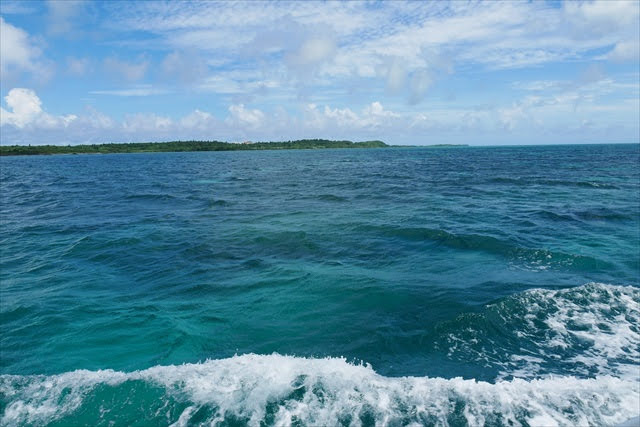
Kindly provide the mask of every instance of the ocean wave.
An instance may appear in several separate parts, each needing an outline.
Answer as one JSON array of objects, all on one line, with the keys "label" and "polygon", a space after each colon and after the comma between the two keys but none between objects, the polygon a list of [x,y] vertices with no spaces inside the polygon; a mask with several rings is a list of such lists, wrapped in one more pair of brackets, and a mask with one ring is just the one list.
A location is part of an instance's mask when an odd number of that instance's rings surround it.
[{"label": "ocean wave", "polygon": [[472,379],[407,376],[391,377],[380,375],[368,364],[351,363],[344,358],[309,358],[275,354],[268,355],[248,354],[193,364],[158,366],[133,372],[77,370],[56,375],[0,375],[0,425],[97,425],[162,424],[178,426],[191,425],[424,425],[441,426],[488,425],[532,426],[575,425],[618,425],[639,416],[640,384],[640,288],[590,283],[576,288],[555,290],[534,289],[503,298],[486,306],[480,313],[467,313],[439,328],[452,359],[483,358],[497,363],[503,371],[493,382]]},{"label": "ocean wave", "polygon": [[620,188],[613,184],[604,182],[588,181],[578,181],[555,179],[546,179],[526,177],[522,178],[500,177],[496,177],[488,180],[489,183],[494,184],[524,185],[528,186],[532,185],[553,186],[579,187],[601,189],[617,189]]},{"label": "ocean wave", "polygon": [[130,194],[124,197],[127,201],[142,201],[146,202],[157,201],[171,201],[176,199],[177,197],[169,194],[161,193],[143,193],[139,194]]},{"label": "ocean wave", "polygon": [[541,209],[531,212],[530,216],[555,222],[566,222],[585,223],[593,221],[618,222],[638,221],[638,214],[628,209],[594,208],[588,210],[568,211],[561,213],[554,212],[549,210]]},{"label": "ocean wave", "polygon": [[233,203],[226,200],[220,199],[214,199],[216,200],[212,200],[208,201],[207,206],[210,208],[218,207],[223,206],[229,206],[233,204]]},{"label": "ocean wave", "polygon": [[589,271],[612,268],[608,262],[590,256],[566,253],[547,249],[526,247],[488,235],[480,234],[472,234],[454,233],[441,229],[418,227],[368,226],[360,226],[358,231],[369,232],[374,232],[394,238],[409,240],[424,240],[431,241],[444,246],[459,250],[480,251],[501,256],[508,259],[513,266],[536,270],[541,270],[553,268],[582,271]]},{"label": "ocean wave", "polygon": [[462,314],[455,319],[437,326],[436,346],[447,351],[449,359],[482,362],[485,366],[496,367],[500,370],[498,378],[509,379],[516,377],[530,379],[552,374],[569,375],[584,378],[605,375],[637,379],[640,374],[640,289],[629,286],[618,286],[599,283],[590,283],[585,285],[561,290],[533,289],[507,297],[487,306],[480,312]]},{"label": "ocean wave", "polygon": [[40,425],[50,423],[126,424],[145,421],[179,426],[195,424],[282,425],[424,425],[444,426],[465,425],[614,425],[638,415],[639,383],[634,380],[626,380],[609,376],[587,379],[560,377],[530,380],[517,379],[493,383],[458,378],[450,379],[419,377],[387,377],[377,374],[370,366],[350,364],[343,358],[310,359],[290,356],[247,354],[230,358],[176,366],[157,366],[149,369],[127,373],[110,370],[91,371],[81,370],[50,376],[1,376],[0,383],[3,404],[2,425]]},{"label": "ocean wave", "polygon": [[348,202],[349,200],[348,198],[332,194],[321,194],[315,197],[317,199],[322,201],[335,202]]}]

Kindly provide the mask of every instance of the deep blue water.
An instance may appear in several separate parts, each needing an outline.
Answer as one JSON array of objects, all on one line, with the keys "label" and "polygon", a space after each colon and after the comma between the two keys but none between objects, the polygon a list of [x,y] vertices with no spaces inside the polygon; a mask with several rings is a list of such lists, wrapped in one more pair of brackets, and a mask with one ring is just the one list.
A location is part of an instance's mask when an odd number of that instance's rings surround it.
[{"label": "deep blue water", "polygon": [[72,425],[252,424],[353,425],[479,425],[615,424],[640,414],[640,145],[607,145],[173,153],[13,157],[0,157],[0,313],[0,423]]}]

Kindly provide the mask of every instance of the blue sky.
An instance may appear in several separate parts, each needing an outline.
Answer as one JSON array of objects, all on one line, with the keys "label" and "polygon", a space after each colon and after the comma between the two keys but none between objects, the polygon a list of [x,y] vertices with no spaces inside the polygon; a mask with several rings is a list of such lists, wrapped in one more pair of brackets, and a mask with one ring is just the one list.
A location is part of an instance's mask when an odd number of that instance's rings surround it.
[{"label": "blue sky", "polygon": [[640,86],[639,44],[640,1],[428,2],[256,2],[166,2],[0,1],[1,144],[55,144],[199,139],[216,140],[284,140],[301,138],[380,139],[393,144],[465,143],[475,145],[622,142],[639,142]]}]

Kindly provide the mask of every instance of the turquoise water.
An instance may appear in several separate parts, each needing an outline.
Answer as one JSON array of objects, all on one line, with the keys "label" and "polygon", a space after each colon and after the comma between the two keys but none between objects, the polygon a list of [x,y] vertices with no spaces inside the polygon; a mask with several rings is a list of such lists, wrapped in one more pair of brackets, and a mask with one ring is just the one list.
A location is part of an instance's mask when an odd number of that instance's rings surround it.
[{"label": "turquoise water", "polygon": [[0,248],[1,317],[0,412],[1,425],[211,425],[479,425],[616,424],[640,415],[640,145],[621,145],[175,153],[13,157],[0,158],[1,211]]}]

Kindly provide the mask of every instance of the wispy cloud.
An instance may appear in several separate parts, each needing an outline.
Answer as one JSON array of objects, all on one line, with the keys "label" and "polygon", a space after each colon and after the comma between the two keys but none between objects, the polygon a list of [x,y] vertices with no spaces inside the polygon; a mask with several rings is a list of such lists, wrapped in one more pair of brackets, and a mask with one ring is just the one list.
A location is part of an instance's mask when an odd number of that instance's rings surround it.
[{"label": "wispy cloud", "polygon": [[144,77],[150,64],[149,60],[142,56],[134,62],[130,62],[122,60],[116,57],[109,57],[104,60],[104,69],[117,77],[121,77],[128,81],[138,81]]},{"label": "wispy cloud", "polygon": [[108,95],[126,97],[140,97],[158,95],[163,95],[171,93],[171,91],[165,89],[157,88],[147,85],[141,85],[135,87],[123,89],[103,90],[95,90],[89,91],[90,94],[99,95]]},{"label": "wispy cloud", "polygon": [[219,58],[232,65],[243,52],[249,53],[243,58],[263,69],[287,67],[290,72],[280,77],[287,80],[305,75],[307,80],[315,74],[336,78],[353,76],[378,77],[395,93],[401,85],[407,92],[406,100],[415,104],[422,99],[427,87],[437,80],[437,63],[446,60],[449,72],[475,64],[490,69],[514,69],[567,60],[578,60],[592,50],[620,44],[608,57],[613,60],[630,57],[636,52],[632,44],[637,32],[638,3],[631,1],[568,3],[558,9],[541,2],[526,3],[516,2],[434,3],[394,2],[374,7],[367,7],[355,2],[337,3],[191,3],[184,5],[168,3],[138,3],[120,12],[112,24],[132,30],[150,32],[171,46],[205,52],[215,51]]},{"label": "wispy cloud", "polygon": [[66,67],[68,73],[77,76],[82,76],[86,74],[90,70],[91,66],[91,62],[88,58],[84,58],[68,57]]},{"label": "wispy cloud", "polygon": [[77,17],[82,13],[86,3],[84,0],[47,0],[47,6],[49,11],[48,22],[48,31],[51,36],[63,36],[68,37],[72,36],[76,29],[75,24],[77,21]]},{"label": "wispy cloud", "polygon": [[0,2],[0,13],[6,15],[16,15],[31,14],[36,12],[38,7],[33,3],[28,3],[24,1],[18,1],[7,0]]},{"label": "wispy cloud", "polygon": [[[64,130],[64,137],[81,143],[85,135],[95,141],[101,129],[112,140],[140,137],[176,138],[212,135],[261,139],[259,135],[288,138],[298,136],[379,137],[408,143],[417,138],[461,138],[464,132],[498,140],[508,135],[527,139],[565,127],[574,138],[596,136],[600,129],[616,127],[626,139],[637,139],[639,59],[640,1],[598,0],[579,2],[504,2],[488,1],[412,2],[88,2],[2,3],[2,96],[15,88],[34,88],[46,99],[51,111],[78,116]],[[29,120],[4,102],[3,138],[37,139],[40,120]],[[22,17],[19,5],[31,7],[34,14]],[[171,94],[171,102],[158,104],[156,96]],[[47,117],[44,109],[37,116]]]}]

